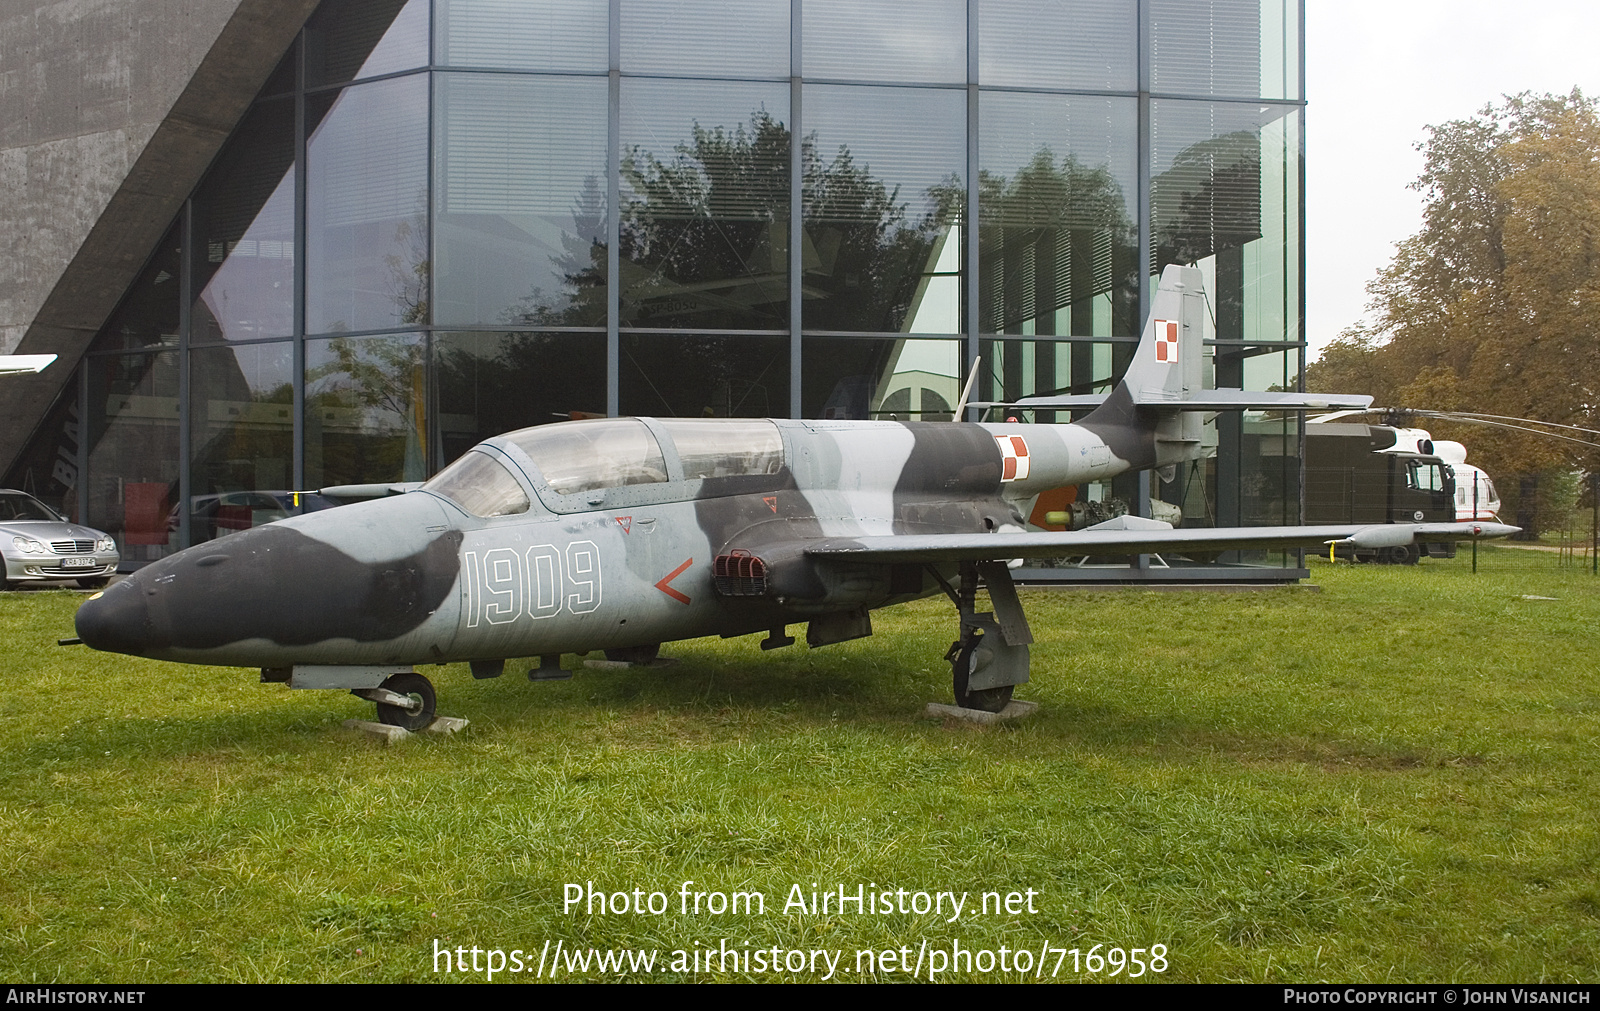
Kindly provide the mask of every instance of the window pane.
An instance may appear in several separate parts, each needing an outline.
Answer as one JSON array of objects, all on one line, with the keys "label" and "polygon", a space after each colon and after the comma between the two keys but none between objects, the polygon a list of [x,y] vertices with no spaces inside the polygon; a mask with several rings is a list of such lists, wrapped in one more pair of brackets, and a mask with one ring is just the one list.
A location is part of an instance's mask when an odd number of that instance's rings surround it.
[{"label": "window pane", "polygon": [[333,97],[319,96],[307,101],[307,115],[317,124],[308,142],[306,325],[311,334],[427,323],[428,310],[427,169],[427,87],[426,74],[346,88]]},{"label": "window pane", "polygon": [[790,43],[789,4],[784,2],[752,2],[748,0],[623,0],[621,11],[621,70],[631,74],[655,73],[706,76],[788,77],[790,73]]},{"label": "window pane", "polygon": [[786,329],[788,325],[787,279],[790,176],[787,86],[629,79],[623,82],[621,136],[623,145],[621,239],[623,325],[707,329]]},{"label": "window pane", "polygon": [[306,27],[307,82],[309,86],[338,83],[422,67],[428,63],[429,0],[324,0]]},{"label": "window pane", "polygon": [[[1186,518],[1198,514],[1209,502],[1214,520],[1209,525],[1285,525],[1299,523],[1299,456],[1301,415],[1289,413],[1276,418],[1256,412],[1223,412],[1205,426],[1202,437],[1205,443],[1216,442],[1216,451],[1207,461],[1209,482],[1203,502],[1197,489],[1185,484],[1183,490],[1166,490],[1166,501],[1183,502]],[[1294,384],[1300,372],[1300,353],[1298,349],[1275,352],[1263,347],[1221,345],[1212,349],[1215,386],[1260,390]],[[1245,552],[1239,558],[1277,563],[1281,552]]]},{"label": "window pane", "polygon": [[1131,3],[1108,3],[1103,0],[1069,0],[1046,4],[1031,0],[983,0],[980,9],[980,81],[985,85],[1073,89],[1134,91],[1137,86],[1137,6]]},{"label": "window pane", "polygon": [[1135,100],[985,91],[981,96],[980,330],[991,333],[1133,336],[1140,330],[1137,305],[1137,109]]},{"label": "window pane", "polygon": [[85,360],[89,373],[88,466],[88,525],[111,533],[118,542],[124,564],[134,566],[163,557],[177,548],[176,521],[170,514],[178,493],[178,353],[110,356]]},{"label": "window pane", "polygon": [[300,41],[298,35],[268,79],[261,92],[262,97],[292,92],[296,87],[299,59]]},{"label": "window pane", "polygon": [[[1030,396],[1051,394],[1082,395],[1108,393],[1132,356],[1134,344],[1079,341],[984,340],[980,342],[981,367],[971,400],[980,401],[1010,401]],[[1074,419],[1065,412],[1041,411],[1018,411],[1012,408],[1005,415],[1041,423],[1063,423]],[[1000,409],[996,407],[991,415],[992,420],[1000,420]],[[1070,412],[1080,418],[1088,411]]]},{"label": "window pane", "polygon": [[91,350],[96,351],[134,350],[154,346],[177,347],[180,310],[179,276],[180,264],[179,222],[175,222],[158,246],[150,262],[140,274],[121,303],[97,336]]},{"label": "window pane", "polygon": [[[805,93],[806,136],[802,154],[804,179],[804,325],[807,330],[961,332],[959,302],[950,296],[959,290],[961,216],[965,201],[965,92],[957,90],[827,86],[807,86]],[[952,280],[930,283],[938,275]]]},{"label": "window pane", "polygon": [[813,78],[909,83],[964,83],[967,79],[966,56],[966,28],[967,6],[965,0],[881,0],[867,5],[854,0],[805,0],[802,25],[804,77]]},{"label": "window pane", "polygon": [[[1151,92],[1194,96],[1269,97],[1263,90],[1263,7],[1272,6],[1280,11],[1268,24],[1281,25],[1283,0],[1148,0],[1150,30]],[[1282,45],[1282,29],[1278,26],[1273,45]],[[1294,42],[1298,49],[1298,30]]]},{"label": "window pane", "polygon": [[1300,339],[1299,297],[1300,203],[1300,113],[1294,107],[1152,100],[1152,166],[1151,209],[1156,275],[1168,263],[1190,264],[1202,268],[1216,329],[1207,338],[1260,341]]},{"label": "window pane", "polygon": [[293,331],[294,235],[294,105],[288,100],[257,104],[209,172],[194,201],[193,286],[198,295],[191,314],[191,343],[204,343],[291,335]]},{"label": "window pane", "polygon": [[403,334],[307,341],[306,345],[305,414],[305,465],[307,486],[313,488],[339,484],[423,480],[426,475],[424,449],[426,445],[423,345],[420,335]]},{"label": "window pane", "polygon": [[439,74],[437,108],[439,144],[435,164],[437,271],[435,321],[442,324],[606,325],[606,248],[607,82],[603,79],[470,74]]},{"label": "window pane", "polygon": [[954,340],[921,339],[809,338],[804,339],[805,369],[803,376],[804,417],[823,419],[938,421],[950,420],[964,379],[961,363],[962,342]]},{"label": "window pane", "polygon": [[590,0],[437,0],[438,22],[438,63],[450,66],[480,66],[552,71],[584,71],[605,72],[608,68],[608,5]]},{"label": "window pane", "polygon": [[298,510],[292,498],[293,432],[292,345],[286,342],[227,348],[197,348],[190,352],[191,497],[190,502],[190,541],[198,543],[285,517]]},{"label": "window pane", "polygon": [[671,417],[788,417],[789,338],[748,336],[702,337],[627,334],[621,335],[620,414]]},{"label": "window pane", "polygon": [[433,348],[441,463],[451,461],[484,439],[517,429],[606,413],[606,347],[603,333],[435,333]]},{"label": "window pane", "polygon": [[[61,392],[29,442],[0,482],[0,486],[26,491],[75,522],[81,521],[77,491],[78,481],[78,445],[83,431],[79,408],[79,374],[75,371],[64,385]],[[97,368],[93,360],[88,360],[81,368]]]}]

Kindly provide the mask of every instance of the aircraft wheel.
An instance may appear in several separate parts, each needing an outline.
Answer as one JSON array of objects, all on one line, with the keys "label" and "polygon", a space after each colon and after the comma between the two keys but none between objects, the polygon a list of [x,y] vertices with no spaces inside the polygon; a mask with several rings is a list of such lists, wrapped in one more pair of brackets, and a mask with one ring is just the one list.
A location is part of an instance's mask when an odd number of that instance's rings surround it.
[{"label": "aircraft wheel", "polygon": [[654,661],[658,656],[661,644],[656,644],[619,648],[609,648],[604,651],[607,660],[625,662],[642,665],[648,664]]},{"label": "aircraft wheel", "polygon": [[982,636],[974,636],[961,649],[952,662],[953,685],[956,704],[960,707],[994,713],[1000,712],[1011,701],[1014,685],[1005,685],[987,689],[969,690],[967,686],[977,648]]},{"label": "aircraft wheel", "polygon": [[382,683],[381,688],[419,700],[422,704],[416,711],[408,711],[398,706],[380,703],[376,705],[379,721],[387,725],[398,726],[410,731],[419,731],[430,725],[435,718],[436,700],[435,690],[426,677],[415,673],[399,673],[391,676]]},{"label": "aircraft wheel", "polygon": [[1390,564],[1403,565],[1415,565],[1420,557],[1420,549],[1414,545],[1398,545],[1390,547],[1384,560]]},{"label": "aircraft wheel", "polygon": [[90,590],[101,589],[107,586],[109,582],[109,577],[101,577],[81,578],[76,580],[76,585],[80,588]]}]

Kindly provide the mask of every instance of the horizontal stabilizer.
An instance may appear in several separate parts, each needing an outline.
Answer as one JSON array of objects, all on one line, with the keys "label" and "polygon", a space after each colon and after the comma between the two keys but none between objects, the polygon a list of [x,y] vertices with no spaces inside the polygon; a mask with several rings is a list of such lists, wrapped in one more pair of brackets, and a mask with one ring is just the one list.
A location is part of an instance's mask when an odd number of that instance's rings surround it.
[{"label": "horizontal stabilizer", "polygon": [[[1345,409],[1359,409],[1369,407],[1374,398],[1363,395],[1315,394],[1251,391],[1235,389],[1207,389],[1176,399],[1148,396],[1135,400],[1135,406],[1160,408],[1167,410],[1212,412],[1233,410],[1278,411]],[[1068,410],[1098,407],[1106,398],[1103,394],[1044,396],[1029,397],[1010,402],[997,402],[973,406],[1013,406],[1025,409],[1047,409]]]},{"label": "horizontal stabilizer", "polygon": [[929,563],[1091,555],[1142,554],[1168,552],[1300,548],[1319,548],[1331,543],[1358,547],[1505,537],[1521,528],[1490,522],[1205,528],[1177,528],[1128,524],[1124,529],[1107,529],[1105,524],[1079,531],[970,534],[903,535],[829,538],[806,547],[807,556],[822,558],[835,557],[852,561]]}]

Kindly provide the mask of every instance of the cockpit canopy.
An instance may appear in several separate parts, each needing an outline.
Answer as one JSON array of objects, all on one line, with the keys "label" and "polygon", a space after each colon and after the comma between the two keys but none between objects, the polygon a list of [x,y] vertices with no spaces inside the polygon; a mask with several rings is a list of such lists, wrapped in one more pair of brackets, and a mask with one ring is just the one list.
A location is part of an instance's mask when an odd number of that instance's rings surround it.
[{"label": "cockpit canopy", "polygon": [[[653,419],[649,423],[633,418],[595,419],[546,425],[508,433],[500,438],[526,455],[555,496],[562,497],[622,488],[644,491],[648,486],[712,479],[779,475],[784,463],[782,435],[771,421],[759,419]],[[451,499],[475,515],[488,517],[526,512],[531,504],[516,479],[492,453],[474,450],[458,459],[423,487]],[[559,512],[574,508],[565,502],[548,502]]]}]

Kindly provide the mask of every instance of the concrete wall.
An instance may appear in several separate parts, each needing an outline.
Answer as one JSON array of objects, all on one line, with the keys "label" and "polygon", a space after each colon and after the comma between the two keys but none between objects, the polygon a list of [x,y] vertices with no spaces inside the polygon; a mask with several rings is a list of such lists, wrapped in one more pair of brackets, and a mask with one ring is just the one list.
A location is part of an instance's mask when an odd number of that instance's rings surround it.
[{"label": "concrete wall", "polygon": [[92,338],[112,310],[317,1],[313,0],[0,0],[0,353],[57,353],[63,359],[38,376],[0,378],[0,473],[9,467]]}]

